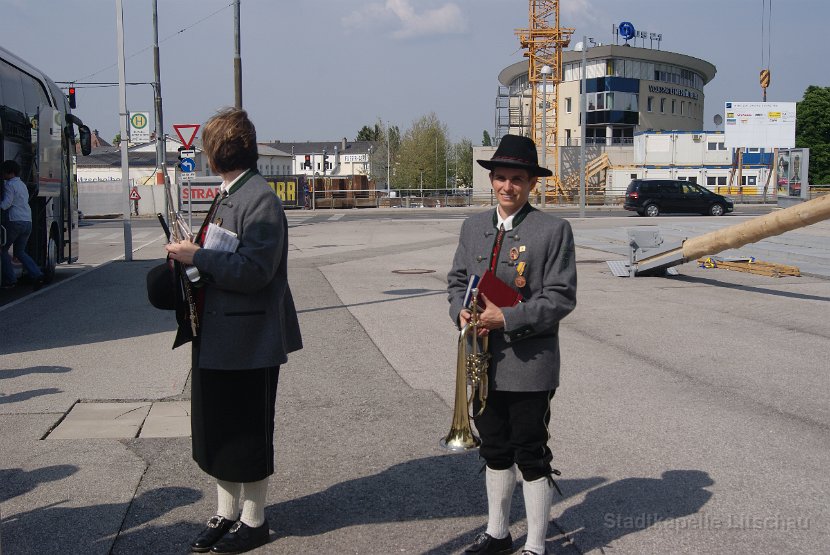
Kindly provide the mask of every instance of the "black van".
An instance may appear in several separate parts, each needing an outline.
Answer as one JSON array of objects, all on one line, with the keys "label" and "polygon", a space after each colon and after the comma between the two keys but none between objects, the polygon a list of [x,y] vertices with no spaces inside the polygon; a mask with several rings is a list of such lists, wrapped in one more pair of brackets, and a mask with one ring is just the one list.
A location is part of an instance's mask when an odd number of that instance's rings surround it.
[{"label": "black van", "polygon": [[733,202],[729,199],[689,181],[666,179],[633,179],[629,185],[626,192],[624,206],[626,210],[636,211],[640,215],[654,217],[662,213],[700,213],[706,215],[719,216],[734,210]]}]

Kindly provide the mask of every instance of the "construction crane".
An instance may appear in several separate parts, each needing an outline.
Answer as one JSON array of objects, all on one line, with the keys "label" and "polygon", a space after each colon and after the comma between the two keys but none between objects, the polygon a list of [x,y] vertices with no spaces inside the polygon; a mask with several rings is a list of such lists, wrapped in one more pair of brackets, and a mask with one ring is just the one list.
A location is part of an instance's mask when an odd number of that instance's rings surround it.
[{"label": "construction crane", "polygon": [[[569,45],[574,28],[560,28],[560,0],[529,0],[529,28],[516,30],[521,46],[525,51],[524,56],[528,57],[528,80],[532,92],[530,109],[531,137],[539,146],[544,142],[546,162],[556,168],[549,184],[544,182],[543,187],[546,193],[556,197],[564,194],[560,177],[558,141],[558,116],[559,86],[562,80],[562,50]],[[541,69],[548,65],[551,69],[550,79],[543,78]],[[540,85],[543,81],[550,84],[540,91]],[[542,141],[543,127],[546,135]],[[549,94],[549,87],[553,88],[553,93]]]}]

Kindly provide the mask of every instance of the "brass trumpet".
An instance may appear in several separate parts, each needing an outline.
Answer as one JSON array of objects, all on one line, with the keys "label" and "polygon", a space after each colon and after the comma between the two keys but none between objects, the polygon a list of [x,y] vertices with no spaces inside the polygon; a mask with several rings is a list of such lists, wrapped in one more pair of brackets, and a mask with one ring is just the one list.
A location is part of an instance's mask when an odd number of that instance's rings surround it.
[{"label": "brass trumpet", "polygon": [[[490,355],[487,351],[488,347],[488,336],[479,338],[477,333],[480,326],[477,299],[479,291],[475,287],[471,292],[471,320],[459,331],[455,397],[452,423],[450,431],[440,442],[441,447],[451,451],[462,451],[478,448],[482,442],[473,432],[470,423],[470,418],[480,415],[486,406],[488,387],[488,371]],[[474,399],[477,394],[481,406],[476,414],[472,415]],[[469,384],[471,390],[468,397],[467,388]]]}]

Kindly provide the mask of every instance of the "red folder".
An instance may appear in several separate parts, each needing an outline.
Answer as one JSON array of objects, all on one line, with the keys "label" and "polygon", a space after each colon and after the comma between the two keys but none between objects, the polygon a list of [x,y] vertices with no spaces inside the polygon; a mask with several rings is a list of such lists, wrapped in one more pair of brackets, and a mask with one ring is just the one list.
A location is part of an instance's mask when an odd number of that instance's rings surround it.
[{"label": "red folder", "polygon": [[522,294],[497,277],[494,273],[488,270],[484,274],[478,283],[479,297],[483,304],[482,294],[498,307],[511,307],[516,305],[523,300]]}]

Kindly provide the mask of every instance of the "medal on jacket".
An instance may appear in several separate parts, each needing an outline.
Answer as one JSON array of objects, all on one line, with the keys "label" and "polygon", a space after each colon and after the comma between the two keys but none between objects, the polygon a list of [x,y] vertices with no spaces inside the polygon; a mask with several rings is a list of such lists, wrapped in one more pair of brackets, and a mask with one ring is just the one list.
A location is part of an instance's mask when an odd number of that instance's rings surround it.
[{"label": "medal on jacket", "polygon": [[523,274],[525,273],[526,267],[526,262],[522,261],[524,262],[519,262],[516,268],[517,274],[518,274],[514,280],[515,287],[521,288],[526,285],[526,279]]},{"label": "medal on jacket", "polygon": [[515,261],[518,259],[519,255],[519,251],[516,247],[512,247],[509,252],[509,258],[511,261]]}]

